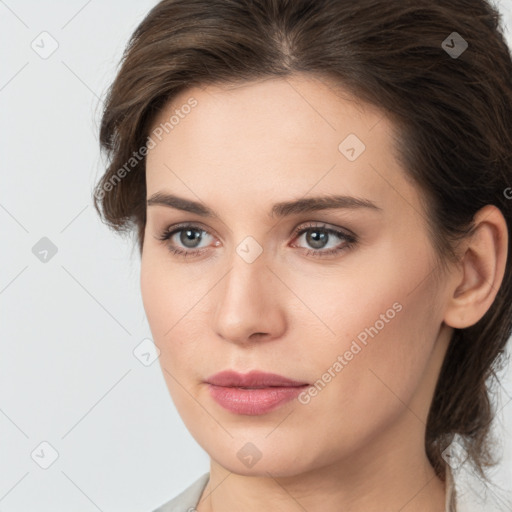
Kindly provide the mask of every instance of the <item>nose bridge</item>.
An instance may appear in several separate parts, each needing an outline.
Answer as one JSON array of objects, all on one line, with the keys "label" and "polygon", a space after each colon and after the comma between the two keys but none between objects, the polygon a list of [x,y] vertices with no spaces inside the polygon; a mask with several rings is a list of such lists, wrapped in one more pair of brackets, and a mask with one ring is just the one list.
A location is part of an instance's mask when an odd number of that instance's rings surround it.
[{"label": "nose bridge", "polygon": [[244,237],[238,245],[234,246],[229,256],[229,263],[230,271],[227,280],[225,294],[241,301],[248,299],[251,300],[264,291],[261,287],[264,277],[268,277],[270,273],[267,267],[269,255],[268,251],[264,251],[263,246],[254,237],[249,235]]},{"label": "nose bridge", "polygon": [[267,255],[263,253],[262,247],[254,239],[246,238],[234,250],[229,263],[230,270],[223,281],[223,285],[219,288],[218,303],[216,307],[215,322],[215,328],[218,334],[227,340],[242,342],[248,339],[254,333],[266,334],[271,337],[279,335],[284,325],[284,318],[283,311],[278,303],[278,292],[274,289],[276,283],[267,267]]}]

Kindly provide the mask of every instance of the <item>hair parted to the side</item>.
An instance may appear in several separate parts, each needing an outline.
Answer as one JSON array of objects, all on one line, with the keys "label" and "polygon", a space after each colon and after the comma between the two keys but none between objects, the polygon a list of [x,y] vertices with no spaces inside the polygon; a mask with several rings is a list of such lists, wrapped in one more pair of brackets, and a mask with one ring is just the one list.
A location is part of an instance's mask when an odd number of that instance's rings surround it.
[{"label": "hair parted to the side", "polygon": [[[100,129],[100,144],[110,161],[107,170],[94,189],[94,205],[104,222],[119,232],[135,230],[142,253],[146,215],[145,155],[152,121],[165,104],[188,86],[241,82],[304,73],[330,79],[359,99],[381,108],[397,126],[396,154],[407,173],[423,192],[431,238],[441,263],[454,259],[454,242],[471,232],[474,214],[486,204],[495,204],[505,216],[509,231],[512,221],[512,59],[496,7],[483,0],[211,0],[165,0],[157,4],[135,30],[123,55],[122,65],[106,97]],[[504,361],[505,348],[512,329],[512,237],[509,237],[508,257],[504,281],[491,308],[477,324],[465,329],[456,329],[442,367],[427,422],[425,445],[428,458],[439,476],[445,479],[445,462],[441,454],[455,434],[461,435],[470,459],[482,477],[487,478],[484,470],[494,464],[490,428],[494,413],[489,389]],[[469,44],[467,50],[455,59],[441,45],[455,31]]]}]

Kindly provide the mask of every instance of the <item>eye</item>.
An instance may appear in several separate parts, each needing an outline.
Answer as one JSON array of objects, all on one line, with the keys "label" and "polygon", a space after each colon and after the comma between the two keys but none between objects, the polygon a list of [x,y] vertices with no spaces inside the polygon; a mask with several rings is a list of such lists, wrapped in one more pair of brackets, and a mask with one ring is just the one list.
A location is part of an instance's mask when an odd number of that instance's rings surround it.
[{"label": "eye", "polygon": [[213,238],[211,234],[199,226],[190,224],[185,224],[167,228],[160,236],[156,237],[163,242],[170,241],[166,245],[171,252],[178,255],[189,256],[195,256],[202,252],[208,245],[201,246],[201,243],[209,237]]},{"label": "eye", "polygon": [[[294,240],[302,239],[310,248],[292,244],[292,247],[298,247],[304,250],[307,256],[324,257],[334,255],[351,248],[358,241],[354,233],[348,233],[339,229],[328,227],[324,224],[320,225],[310,223],[306,226],[302,225],[293,231]],[[176,255],[186,257],[198,256],[206,250],[214,237],[207,231],[198,225],[190,224],[183,224],[167,228],[156,238],[164,243],[170,252]],[[213,245],[217,246],[221,243],[216,241]]]},{"label": "eye", "polygon": [[294,232],[296,239],[302,239],[309,247],[303,247],[306,251],[306,255],[309,255],[321,257],[333,255],[350,248],[357,242],[356,236],[352,233],[348,233],[338,229],[328,227],[324,224],[321,225],[311,224],[299,226]]}]

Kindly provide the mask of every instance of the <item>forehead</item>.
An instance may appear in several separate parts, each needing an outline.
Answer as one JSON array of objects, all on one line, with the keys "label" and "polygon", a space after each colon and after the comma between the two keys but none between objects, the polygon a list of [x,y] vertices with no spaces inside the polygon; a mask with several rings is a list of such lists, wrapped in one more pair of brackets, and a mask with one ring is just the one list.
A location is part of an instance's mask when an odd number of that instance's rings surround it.
[{"label": "forehead", "polygon": [[[165,133],[182,131],[179,127],[194,125],[194,134],[207,142],[213,137],[220,139],[225,134],[230,134],[240,128],[245,128],[237,137],[242,142],[245,133],[256,134],[262,138],[266,133],[269,140],[273,134],[280,134],[280,141],[294,140],[312,143],[324,139],[329,131],[335,140],[343,135],[343,131],[349,129],[363,138],[379,123],[384,122],[381,128],[392,130],[392,125],[377,107],[358,100],[340,86],[325,78],[303,73],[283,78],[276,77],[234,84],[214,84],[189,88],[181,92],[167,103],[154,120],[152,129],[168,124]],[[192,101],[197,104],[193,107],[189,107]],[[331,142],[331,137],[327,137],[326,142]],[[379,136],[379,130],[372,135]]]},{"label": "forehead", "polygon": [[397,194],[410,196],[415,194],[394,157],[395,127],[382,111],[371,105],[362,103],[338,86],[313,76],[296,75],[285,78],[273,78],[238,84],[195,87],[184,90],[163,108],[153,122],[150,135],[159,130],[159,137],[152,136],[155,145],[147,154],[147,181],[148,195],[162,189],[178,189],[190,195],[187,184],[199,198],[211,197],[218,191],[257,194],[261,192],[276,198],[302,196],[310,191],[317,193],[336,191],[340,193],[377,198],[382,202],[396,202]]}]

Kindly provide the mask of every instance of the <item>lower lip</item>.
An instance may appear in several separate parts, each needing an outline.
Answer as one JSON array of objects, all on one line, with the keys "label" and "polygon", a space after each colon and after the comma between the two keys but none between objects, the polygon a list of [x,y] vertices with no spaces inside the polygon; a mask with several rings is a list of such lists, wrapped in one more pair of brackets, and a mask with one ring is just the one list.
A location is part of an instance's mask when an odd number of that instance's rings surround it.
[{"label": "lower lip", "polygon": [[236,414],[255,415],[265,414],[290,401],[297,397],[307,386],[281,387],[273,387],[254,389],[248,389],[233,387],[225,387],[208,384],[209,391],[214,400],[226,409]]}]

